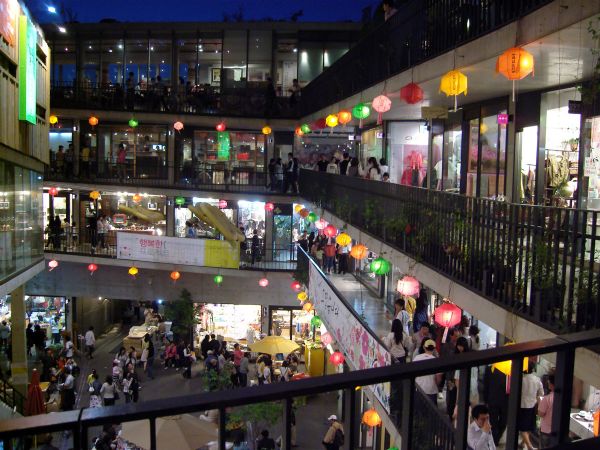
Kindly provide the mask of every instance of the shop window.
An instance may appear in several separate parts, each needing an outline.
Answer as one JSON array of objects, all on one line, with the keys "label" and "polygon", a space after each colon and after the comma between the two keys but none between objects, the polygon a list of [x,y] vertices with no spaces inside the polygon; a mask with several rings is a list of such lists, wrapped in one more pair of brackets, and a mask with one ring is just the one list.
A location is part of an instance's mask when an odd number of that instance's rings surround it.
[{"label": "shop window", "polygon": [[306,85],[320,74],[323,70],[323,49],[320,43],[305,42],[300,44],[299,52],[298,75],[299,81],[302,86]]},{"label": "shop window", "polygon": [[267,79],[272,77],[271,71],[272,49],[272,31],[250,30],[248,46],[248,87],[259,88],[265,89]]},{"label": "shop window", "polygon": [[389,148],[388,153],[390,155],[390,177],[392,182],[396,182],[405,185],[423,187],[427,187],[428,147],[428,133],[427,128],[423,122],[390,122],[388,125],[388,133],[387,140]]},{"label": "shop window", "polygon": [[441,174],[436,166],[436,171],[439,180],[441,175],[441,186],[438,182],[438,189],[453,192],[459,192],[460,188],[461,163],[462,130],[460,124],[448,127],[444,132],[442,165]]},{"label": "shop window", "polygon": [[205,88],[210,88],[209,92],[213,90],[219,91],[222,77],[221,75],[223,50],[223,41],[221,38],[206,36],[198,39],[198,62],[196,70],[197,84]]},{"label": "shop window", "polygon": [[247,38],[248,32],[245,30],[226,30],[224,35],[223,56],[223,60],[222,70],[220,74],[220,79],[222,87],[227,89],[240,88],[246,87],[247,77],[246,69],[247,67]]},{"label": "shop window", "polygon": [[[101,50],[102,56],[101,79],[101,84],[119,84],[119,87],[123,88],[124,78],[124,68],[123,64],[124,58],[124,42],[121,39],[102,41]],[[118,96],[118,95],[122,94],[122,90],[114,93]]]},{"label": "shop window", "polygon": [[480,132],[479,119],[472,119],[469,123],[468,157],[467,174],[467,180],[466,195],[471,196],[477,195],[477,180],[478,172],[479,150],[479,134]]},{"label": "shop window", "polygon": [[367,162],[370,157],[375,157],[379,161],[383,156],[383,126],[378,126],[362,133],[359,154],[359,162],[364,170],[367,166]]},{"label": "shop window", "polygon": [[298,78],[298,43],[296,39],[292,38],[278,38],[276,48],[276,53],[275,58],[276,76],[274,80],[278,97],[279,96],[289,96],[293,84],[293,80]]},{"label": "shop window", "polygon": [[83,75],[84,86],[96,86],[100,80],[100,46],[99,41],[82,41],[80,45],[84,46]]},{"label": "shop window", "polygon": [[245,234],[248,239],[252,237],[254,230],[257,230],[260,241],[260,247],[264,249],[265,229],[265,215],[264,202],[256,202],[241,200],[238,203],[238,225],[243,226],[244,228]]},{"label": "shop window", "polygon": [[72,41],[61,42],[60,45],[55,42],[52,54],[52,68],[51,72],[52,82],[55,86],[73,86],[77,77],[76,64],[76,43]]},{"label": "shop window", "polygon": [[520,201],[526,203],[536,203],[536,191],[535,186],[538,149],[538,126],[525,127],[524,129],[516,134],[516,145],[520,150],[521,159],[519,179],[517,179],[518,187],[518,193]]}]

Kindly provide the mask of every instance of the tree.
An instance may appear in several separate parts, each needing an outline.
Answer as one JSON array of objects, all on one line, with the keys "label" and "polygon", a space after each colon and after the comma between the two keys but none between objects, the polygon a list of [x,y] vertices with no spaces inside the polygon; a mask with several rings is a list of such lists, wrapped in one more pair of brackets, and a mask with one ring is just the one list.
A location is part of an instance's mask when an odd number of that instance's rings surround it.
[{"label": "tree", "polygon": [[277,423],[283,416],[283,406],[281,402],[265,402],[261,403],[250,404],[234,408],[229,415],[229,421],[243,426],[245,423],[247,437],[251,442],[255,442],[263,429],[267,429]]},{"label": "tree", "polygon": [[165,315],[166,319],[172,321],[172,330],[175,338],[182,338],[187,341],[193,346],[193,328],[198,322],[197,320],[196,309],[190,293],[187,289],[183,289],[178,299],[176,299],[167,303],[165,307]]}]

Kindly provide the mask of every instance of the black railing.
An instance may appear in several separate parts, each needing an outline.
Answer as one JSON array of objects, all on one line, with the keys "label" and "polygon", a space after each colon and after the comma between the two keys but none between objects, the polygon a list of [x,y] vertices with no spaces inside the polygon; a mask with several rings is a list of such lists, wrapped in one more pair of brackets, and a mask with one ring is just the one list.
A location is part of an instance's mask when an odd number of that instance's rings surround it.
[{"label": "black railing", "polygon": [[75,108],[99,110],[117,110],[155,113],[159,112],[183,114],[268,118],[294,118],[298,116],[298,107],[291,104],[289,98],[268,96],[265,88],[234,88],[226,89],[207,86],[186,87],[181,85],[176,89],[166,85],[149,89],[132,89],[128,90],[117,84],[97,84],[85,83],[79,86],[73,83],[64,83],[54,82],[51,87],[51,101],[53,108]]},{"label": "black railing", "polygon": [[300,177],[300,190],[303,197],[328,210],[345,221],[489,299],[506,309],[557,333],[600,328],[600,211],[583,210],[515,204],[393,184],[303,170]]},{"label": "black railing", "polygon": [[[555,386],[553,404],[551,438],[556,449],[596,448],[600,443],[600,437],[586,440],[587,448],[569,441],[569,429],[575,355],[577,349],[600,344],[600,332],[596,330],[481,351],[462,353],[449,358],[437,358],[412,364],[400,364],[359,371],[281,383],[177,397],[99,408],[94,408],[0,421],[0,439],[6,441],[13,439],[26,439],[42,433],[68,431],[72,432],[73,448],[81,449],[89,448],[89,433],[93,427],[139,420],[150,420],[150,450],[156,450],[156,420],[161,417],[219,409],[219,449],[226,449],[228,409],[239,406],[267,402],[282,402],[284,406],[282,417],[284,433],[284,449],[291,449],[290,435],[292,402],[295,397],[318,395],[322,393],[343,390],[346,398],[344,416],[345,432],[348,449],[360,448],[357,439],[361,415],[356,400],[357,387],[393,381],[402,383],[404,395],[402,416],[407,418],[402,427],[402,450],[438,448],[421,445],[412,446],[415,427],[414,406],[415,378],[460,369],[455,448],[462,450],[467,448],[467,428],[469,421],[469,389],[471,368],[511,359],[510,393],[507,420],[506,449],[516,449],[518,434],[517,419],[520,402],[523,373],[521,368],[525,357],[547,354],[556,354]],[[302,421],[302,415],[297,415],[296,424]],[[435,424],[420,424],[425,427]]]},{"label": "black railing", "polygon": [[21,415],[24,414],[25,396],[6,380],[0,379],[0,401]]},{"label": "black railing", "polygon": [[402,4],[397,13],[384,23],[372,30],[357,44],[331,66],[308,84],[303,90],[302,116],[307,115],[336,103],[417,64],[451,50],[464,43],[484,35],[525,15],[542,6],[551,2],[551,0],[499,0],[477,1],[437,0],[412,0]]}]

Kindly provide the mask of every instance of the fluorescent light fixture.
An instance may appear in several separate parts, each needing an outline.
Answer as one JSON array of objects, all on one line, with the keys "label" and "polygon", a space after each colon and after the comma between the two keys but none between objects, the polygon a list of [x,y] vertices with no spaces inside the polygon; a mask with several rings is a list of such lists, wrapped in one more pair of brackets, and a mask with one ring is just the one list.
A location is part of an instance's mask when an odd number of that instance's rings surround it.
[{"label": "fluorescent light fixture", "polygon": [[62,33],[66,33],[67,32],[66,28],[62,26],[58,26],[58,31]]},{"label": "fluorescent light fixture", "polygon": [[53,14],[57,14],[55,13],[57,12],[55,7],[51,5],[50,4],[47,8],[48,12]]}]

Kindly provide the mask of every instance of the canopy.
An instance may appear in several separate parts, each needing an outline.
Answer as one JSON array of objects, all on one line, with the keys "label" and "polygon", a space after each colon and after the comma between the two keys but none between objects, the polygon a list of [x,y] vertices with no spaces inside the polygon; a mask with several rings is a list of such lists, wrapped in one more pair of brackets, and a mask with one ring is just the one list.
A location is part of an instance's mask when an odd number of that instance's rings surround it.
[{"label": "canopy", "polygon": [[[215,424],[207,422],[188,414],[183,415],[162,417],[156,419],[156,441],[158,449],[195,450],[205,445],[209,442],[218,439],[218,430]],[[147,419],[138,421],[124,422],[122,428],[121,437],[126,440],[139,446],[145,449],[150,449],[150,423]]]},{"label": "canopy", "polygon": [[24,413],[28,416],[37,415],[46,413],[45,405],[44,403],[43,396],[40,385],[40,379],[39,372],[34,368],[32,375],[31,381],[28,388],[27,397],[25,404],[25,408]]},{"label": "canopy", "polygon": [[284,354],[288,354],[298,349],[300,347],[294,341],[278,336],[268,336],[261,340],[249,345],[249,347],[253,352],[269,354],[269,355]]}]

